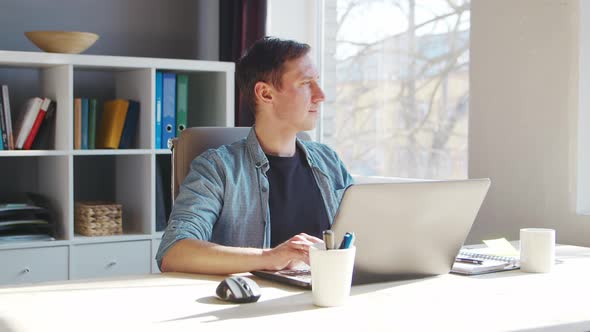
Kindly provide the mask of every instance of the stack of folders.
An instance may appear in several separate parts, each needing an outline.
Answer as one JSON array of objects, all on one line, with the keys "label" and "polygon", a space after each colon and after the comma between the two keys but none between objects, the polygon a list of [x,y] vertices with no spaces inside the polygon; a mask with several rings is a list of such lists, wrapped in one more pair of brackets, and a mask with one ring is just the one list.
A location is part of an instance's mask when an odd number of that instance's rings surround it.
[{"label": "stack of folders", "polygon": [[485,253],[485,250],[471,249],[462,249],[458,254],[451,270],[452,273],[467,275],[474,275],[495,272],[505,271],[517,269],[520,267],[520,262],[518,257],[514,255],[497,255]]},{"label": "stack of folders", "polygon": [[54,240],[54,223],[53,225],[50,211],[46,208],[35,203],[31,200],[24,200],[20,202],[8,202],[4,201],[0,202],[0,244],[4,243],[20,241]]}]

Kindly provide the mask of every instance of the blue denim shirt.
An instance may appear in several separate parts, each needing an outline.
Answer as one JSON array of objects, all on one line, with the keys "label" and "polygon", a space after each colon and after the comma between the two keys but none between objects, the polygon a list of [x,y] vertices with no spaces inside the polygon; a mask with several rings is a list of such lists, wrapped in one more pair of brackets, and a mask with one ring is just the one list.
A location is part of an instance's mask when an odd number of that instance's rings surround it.
[{"label": "blue denim shirt", "polygon": [[[227,246],[269,248],[271,242],[270,237],[269,184],[266,174],[269,168],[268,160],[259,143],[253,127],[247,137],[234,143],[205,151],[191,162],[191,167],[180,188],[156,257],[159,268],[164,254],[179,240],[189,238],[203,240]],[[305,155],[320,190],[330,222],[332,223],[345,189],[353,183],[352,178],[335,152],[324,144],[298,140],[296,144]]]}]

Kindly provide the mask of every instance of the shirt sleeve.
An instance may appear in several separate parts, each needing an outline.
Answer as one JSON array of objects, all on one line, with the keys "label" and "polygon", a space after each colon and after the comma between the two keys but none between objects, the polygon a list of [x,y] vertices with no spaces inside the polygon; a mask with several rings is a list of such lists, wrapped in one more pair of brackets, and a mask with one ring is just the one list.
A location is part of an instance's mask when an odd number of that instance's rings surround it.
[{"label": "shirt sleeve", "polygon": [[158,266],[161,267],[162,258],[175,243],[186,238],[190,238],[209,241],[211,237],[214,226],[218,219],[222,209],[224,190],[223,173],[216,160],[214,151],[210,150],[191,161],[191,167],[180,188],[170,215],[169,221],[161,241],[156,258]]},{"label": "shirt sleeve", "polygon": [[351,175],[348,171],[341,159],[338,156],[336,152],[334,152],[338,162],[338,165],[342,175],[342,180],[345,185],[345,188],[347,188],[353,184],[354,184],[354,181]]}]

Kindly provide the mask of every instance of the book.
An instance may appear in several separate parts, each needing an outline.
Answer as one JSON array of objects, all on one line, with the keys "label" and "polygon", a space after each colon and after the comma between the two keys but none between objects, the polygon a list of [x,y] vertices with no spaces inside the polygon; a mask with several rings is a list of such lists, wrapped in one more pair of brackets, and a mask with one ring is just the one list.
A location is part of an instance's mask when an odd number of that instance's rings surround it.
[{"label": "book", "polygon": [[168,148],[168,140],[176,136],[176,119],[175,121],[176,113],[176,73],[163,73],[163,94],[162,117],[162,136],[161,140],[162,148]]},{"label": "book", "polygon": [[81,101],[82,106],[81,109],[81,149],[88,149],[88,114],[89,110],[88,99],[86,98],[82,98]]},{"label": "book", "polygon": [[30,150],[33,142],[39,130],[51,103],[51,99],[45,97],[39,112],[34,122],[30,132],[24,143],[23,148],[25,150]]},{"label": "book", "polygon": [[96,145],[96,130],[97,108],[97,99],[94,98],[89,100],[88,124],[88,149],[95,149]]},{"label": "book", "polygon": [[162,73],[158,71],[156,74],[156,84],[155,117],[155,148],[158,149],[162,148],[161,138],[162,134]]},{"label": "book", "polygon": [[124,125],[119,144],[119,149],[129,149],[133,147],[135,143],[136,129],[139,116],[139,102],[131,100],[129,100],[129,104]]},{"label": "book", "polygon": [[74,149],[81,149],[81,145],[82,143],[81,139],[82,119],[82,102],[81,98],[75,98],[74,101]]},{"label": "book", "polygon": [[56,102],[52,101],[49,106],[43,120],[38,132],[36,136],[33,141],[31,148],[37,150],[46,150],[53,149],[55,144],[55,122]]},{"label": "book", "polygon": [[9,150],[14,150],[15,148],[14,136],[13,132],[11,108],[9,100],[9,90],[7,85],[2,85],[2,101],[4,113],[6,129],[7,141]]},{"label": "book", "polygon": [[187,120],[188,98],[188,75],[184,74],[178,74],[177,77],[176,102],[176,135],[180,135],[180,134],[187,126]]},{"label": "book", "polygon": [[[6,134],[6,130],[4,116],[4,112],[2,103],[1,92],[0,94],[0,150],[8,149],[8,143]],[[6,146],[6,148],[3,147]]]},{"label": "book", "polygon": [[15,132],[16,136],[15,143],[15,149],[22,149],[25,141],[29,134],[37,116],[40,111],[43,103],[44,105],[44,100],[38,97],[33,97],[28,100],[25,104],[20,114],[19,118],[15,124]]},{"label": "book", "polygon": [[130,101],[122,99],[116,99],[114,100],[106,101],[104,104],[104,108],[101,119],[98,132],[97,133],[96,144],[97,148],[103,148],[118,149],[128,109]]}]

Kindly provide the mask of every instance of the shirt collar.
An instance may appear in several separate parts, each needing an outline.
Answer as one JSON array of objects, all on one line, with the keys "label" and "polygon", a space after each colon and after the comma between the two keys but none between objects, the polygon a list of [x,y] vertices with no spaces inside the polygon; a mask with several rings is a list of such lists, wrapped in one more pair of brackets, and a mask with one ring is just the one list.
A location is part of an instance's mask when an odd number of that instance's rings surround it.
[{"label": "shirt collar", "polygon": [[[259,142],[256,136],[255,130],[255,126],[252,126],[248,135],[246,141],[247,148],[251,156],[253,161],[256,168],[261,168],[265,173],[269,168],[269,163],[267,158],[264,152],[261,147]],[[309,166],[313,166],[312,160],[304,143],[298,138],[296,138],[296,144],[298,148],[302,151]]]}]

